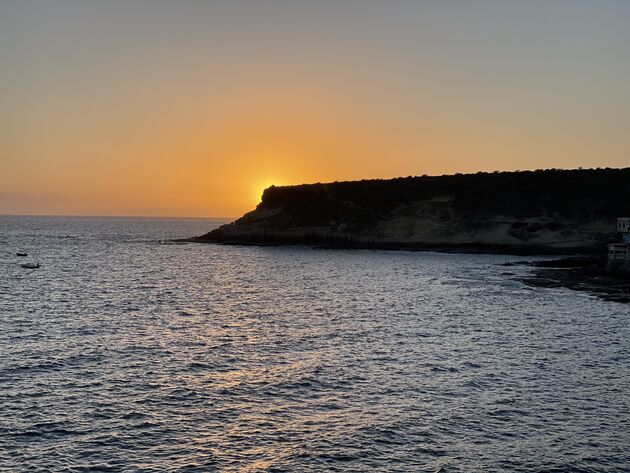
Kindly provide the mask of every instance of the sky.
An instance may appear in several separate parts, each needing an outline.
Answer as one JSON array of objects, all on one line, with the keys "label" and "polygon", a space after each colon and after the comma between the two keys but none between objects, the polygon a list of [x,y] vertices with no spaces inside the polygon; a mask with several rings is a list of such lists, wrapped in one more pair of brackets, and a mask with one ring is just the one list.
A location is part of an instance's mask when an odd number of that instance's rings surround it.
[{"label": "sky", "polygon": [[266,186],[430,174],[522,169],[630,166],[630,0],[417,0],[250,0],[206,1],[116,0],[0,0],[0,214],[195,216],[234,217],[254,208]]}]

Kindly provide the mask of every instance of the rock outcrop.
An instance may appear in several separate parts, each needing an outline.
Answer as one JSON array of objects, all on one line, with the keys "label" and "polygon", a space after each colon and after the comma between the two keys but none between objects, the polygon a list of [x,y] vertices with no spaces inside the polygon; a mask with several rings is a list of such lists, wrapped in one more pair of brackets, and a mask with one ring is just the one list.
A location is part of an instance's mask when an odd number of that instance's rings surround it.
[{"label": "rock outcrop", "polygon": [[606,243],[614,239],[616,216],[630,214],[630,168],[618,169],[523,171],[449,175],[275,187],[266,188],[258,207],[231,224],[225,225],[193,240],[204,242],[268,245],[300,244],[331,247],[358,248],[406,249],[534,254],[565,253],[595,253],[604,251]]}]

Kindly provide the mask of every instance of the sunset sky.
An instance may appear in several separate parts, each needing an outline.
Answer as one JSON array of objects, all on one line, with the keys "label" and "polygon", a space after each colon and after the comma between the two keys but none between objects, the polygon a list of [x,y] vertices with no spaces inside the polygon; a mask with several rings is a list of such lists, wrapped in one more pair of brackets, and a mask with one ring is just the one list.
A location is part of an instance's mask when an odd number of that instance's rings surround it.
[{"label": "sunset sky", "polygon": [[630,166],[630,0],[426,1],[315,0],[187,1],[56,1],[4,0],[0,4],[0,214],[237,216],[257,205],[262,189],[268,185],[488,170]]}]

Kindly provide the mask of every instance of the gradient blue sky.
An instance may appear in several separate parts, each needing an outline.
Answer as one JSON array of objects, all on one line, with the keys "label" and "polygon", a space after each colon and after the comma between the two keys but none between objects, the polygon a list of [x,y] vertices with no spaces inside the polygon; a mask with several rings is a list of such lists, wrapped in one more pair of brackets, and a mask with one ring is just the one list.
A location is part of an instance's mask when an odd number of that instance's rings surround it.
[{"label": "gradient blue sky", "polygon": [[125,1],[1,0],[0,11],[0,213],[235,216],[254,206],[266,185],[441,173],[560,167],[630,166],[630,0],[430,1],[227,1],[223,2],[135,0]]}]

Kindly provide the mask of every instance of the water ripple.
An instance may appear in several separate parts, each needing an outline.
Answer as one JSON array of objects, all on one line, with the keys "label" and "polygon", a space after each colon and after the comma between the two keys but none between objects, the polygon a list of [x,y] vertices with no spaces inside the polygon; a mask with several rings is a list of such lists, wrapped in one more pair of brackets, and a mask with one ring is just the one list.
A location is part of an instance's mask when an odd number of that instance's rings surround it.
[{"label": "water ripple", "polygon": [[[561,472],[630,471],[630,308],[563,289],[531,289],[517,284],[496,265],[510,257],[397,252],[312,250],[300,248],[259,248],[157,243],[204,232],[217,223],[205,220],[0,218],[0,287],[0,471],[201,471],[392,471],[466,472],[471,471]],[[26,272],[20,268],[14,252],[24,250],[43,263],[39,271]]]}]

